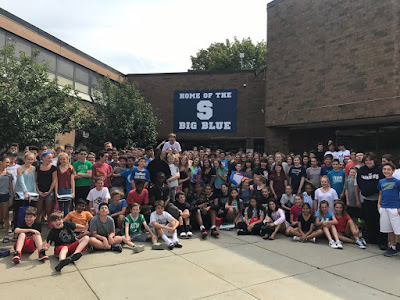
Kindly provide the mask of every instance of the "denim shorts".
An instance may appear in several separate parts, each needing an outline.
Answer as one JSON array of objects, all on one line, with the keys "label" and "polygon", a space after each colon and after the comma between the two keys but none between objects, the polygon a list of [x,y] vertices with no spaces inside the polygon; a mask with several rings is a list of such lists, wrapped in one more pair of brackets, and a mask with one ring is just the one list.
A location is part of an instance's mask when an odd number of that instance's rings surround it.
[{"label": "denim shorts", "polygon": [[49,201],[54,201],[54,190],[53,190],[45,197],[41,197],[38,199],[42,200]]},{"label": "denim shorts", "polygon": [[10,200],[11,199],[10,194],[0,194],[0,204],[4,203],[8,203]]}]

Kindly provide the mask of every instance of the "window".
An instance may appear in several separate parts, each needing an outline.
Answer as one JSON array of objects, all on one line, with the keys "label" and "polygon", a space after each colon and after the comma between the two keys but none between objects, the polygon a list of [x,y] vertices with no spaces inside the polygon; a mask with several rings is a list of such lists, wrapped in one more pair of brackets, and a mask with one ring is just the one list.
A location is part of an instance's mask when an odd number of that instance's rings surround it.
[{"label": "window", "polygon": [[53,53],[42,48],[37,48],[40,52],[36,58],[36,63],[40,64],[44,64],[48,63],[49,65],[49,70],[50,72],[55,74],[56,72],[56,55]]},{"label": "window", "polygon": [[0,48],[1,48],[5,46],[6,36],[6,32],[4,30],[0,29]]},{"label": "window", "polygon": [[75,66],[75,81],[82,83],[88,86],[89,84],[89,70],[80,66],[76,65]]},{"label": "window", "polygon": [[59,85],[64,86],[69,85],[73,86],[73,81],[64,77],[60,76],[57,76],[58,82]]},{"label": "window", "polygon": [[73,79],[74,71],[74,67],[73,63],[65,59],[58,57],[57,58],[57,75],[59,75],[61,76],[72,80]]},{"label": "window", "polygon": [[20,57],[20,52],[26,52],[24,53],[28,56],[30,56],[32,55],[31,44],[27,41],[23,39],[18,37],[15,35],[11,33],[8,33],[7,35],[8,39],[7,44],[9,45],[14,44],[15,46],[15,50],[14,57],[17,59],[21,58]]}]

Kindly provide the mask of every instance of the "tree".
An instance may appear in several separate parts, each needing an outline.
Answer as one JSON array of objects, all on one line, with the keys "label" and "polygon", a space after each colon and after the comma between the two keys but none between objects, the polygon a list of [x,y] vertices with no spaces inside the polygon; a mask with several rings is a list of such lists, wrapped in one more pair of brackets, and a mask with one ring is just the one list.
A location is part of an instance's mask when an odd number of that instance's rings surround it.
[{"label": "tree", "polygon": [[[266,43],[263,41],[254,44],[250,38],[239,40],[235,37],[233,43],[231,43],[228,38],[224,43],[213,43],[206,49],[201,49],[195,56],[191,56],[192,66],[189,71],[227,71],[256,69],[266,64]],[[244,53],[243,59],[240,58],[240,53]]]},{"label": "tree", "polygon": [[24,52],[20,52],[19,59],[15,59],[15,45],[9,45],[0,49],[0,110],[1,114],[0,121],[0,149],[5,149],[11,142],[16,142],[22,145],[33,145],[41,143],[54,144],[55,135],[70,132],[79,120],[79,100],[73,92],[71,86],[66,86],[61,89],[57,83],[57,79],[49,80],[48,74],[49,68],[47,63],[41,64],[36,62],[36,58],[40,51],[34,51],[32,57],[28,56]]},{"label": "tree", "polygon": [[105,142],[110,140],[116,148],[123,148],[128,145],[145,147],[144,146],[155,143],[157,134],[156,127],[158,120],[153,114],[151,103],[146,103],[138,90],[136,84],[125,81],[113,82],[107,76],[101,80],[95,89],[92,106],[88,107],[88,111],[82,121],[81,130],[90,133],[86,141],[80,140],[95,149],[100,147]]}]

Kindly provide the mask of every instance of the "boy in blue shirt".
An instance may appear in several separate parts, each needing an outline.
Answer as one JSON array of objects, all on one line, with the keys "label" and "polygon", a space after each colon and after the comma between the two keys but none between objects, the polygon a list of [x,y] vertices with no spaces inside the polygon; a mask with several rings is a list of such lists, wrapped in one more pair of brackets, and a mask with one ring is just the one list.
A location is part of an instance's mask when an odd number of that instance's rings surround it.
[{"label": "boy in blue shirt", "polygon": [[328,154],[324,157],[324,161],[325,165],[321,167],[321,171],[320,175],[321,177],[328,174],[329,172],[333,170],[332,162],[333,160],[333,156],[332,154]]},{"label": "boy in blue shirt", "polygon": [[334,159],[332,164],[333,170],[329,172],[327,176],[328,176],[331,186],[336,191],[339,198],[343,198],[343,193],[345,181],[345,172],[342,170],[340,170],[340,164],[338,159]]},{"label": "boy in blue shirt", "polygon": [[145,181],[144,189],[145,188],[146,189],[150,181],[150,174],[148,170],[146,168],[145,170],[146,163],[146,159],[143,157],[141,157],[138,162],[139,166],[138,167],[133,169],[131,173],[131,179],[130,177],[132,189],[134,189],[136,188],[135,183],[136,185],[137,180],[141,179]]},{"label": "boy in blue shirt", "polygon": [[396,235],[400,236],[400,180],[394,178],[393,174],[395,170],[395,166],[390,162],[384,164],[382,170],[385,177],[386,178],[379,180],[377,189],[379,190],[378,209],[380,216],[380,231],[383,233],[388,233],[390,246],[384,255],[389,257],[392,256],[397,255],[396,244]]}]

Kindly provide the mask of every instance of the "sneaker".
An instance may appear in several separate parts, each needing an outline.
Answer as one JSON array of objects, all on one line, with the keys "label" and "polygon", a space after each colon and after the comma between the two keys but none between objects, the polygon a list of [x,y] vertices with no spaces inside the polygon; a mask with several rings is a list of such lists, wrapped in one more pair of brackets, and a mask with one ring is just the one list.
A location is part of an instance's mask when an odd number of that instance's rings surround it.
[{"label": "sneaker", "polygon": [[87,249],[89,253],[93,253],[95,251],[94,247],[90,244],[88,244],[87,247]]},{"label": "sneaker", "polygon": [[18,264],[20,262],[21,258],[21,254],[17,251],[15,251],[14,254],[12,261],[15,263],[13,264]]},{"label": "sneaker", "polygon": [[389,257],[394,256],[398,254],[398,251],[390,247],[387,249],[388,250],[384,252],[384,256]]},{"label": "sneaker", "polygon": [[187,238],[192,238],[193,235],[191,231],[188,231],[186,232]]},{"label": "sneaker", "polygon": [[219,232],[218,232],[216,227],[212,229],[211,230],[211,236],[215,237],[216,238],[220,237],[219,236]]},{"label": "sneaker", "polygon": [[338,240],[339,241],[336,241],[337,248],[341,250],[343,249],[343,247],[342,242]]},{"label": "sneaker", "polygon": [[2,242],[5,243],[9,243],[10,242],[10,238],[8,236],[4,236]]},{"label": "sneaker", "polygon": [[178,241],[174,243],[174,247],[178,248],[182,248],[184,246]]},{"label": "sneaker", "polygon": [[329,246],[334,249],[337,249],[338,248],[335,242],[333,240],[329,242]]},{"label": "sneaker", "polygon": [[242,229],[238,229],[237,234],[238,235],[246,235],[245,231]]},{"label": "sneaker", "polygon": [[78,253],[75,253],[71,256],[70,257],[72,262],[79,260],[83,255],[81,252],[76,252]]},{"label": "sneaker", "polygon": [[187,233],[185,232],[181,232],[180,234],[180,238],[184,239],[187,238]]},{"label": "sneaker", "polygon": [[119,244],[113,244],[115,245],[111,245],[111,251],[122,252],[122,246]]},{"label": "sneaker", "polygon": [[8,230],[8,233],[13,233],[12,227],[10,226]]},{"label": "sneaker", "polygon": [[357,239],[356,244],[360,249],[366,249],[366,247],[362,241],[360,240],[358,240]]},{"label": "sneaker", "polygon": [[71,263],[72,261],[70,257],[68,257],[63,260],[61,260],[55,268],[56,271],[59,272],[60,272],[62,268]]},{"label": "sneaker", "polygon": [[313,243],[316,243],[316,238],[314,237],[309,240],[309,241]]},{"label": "sneaker", "polygon": [[134,253],[144,252],[143,251],[145,250],[145,246],[143,245],[135,245],[133,248]]},{"label": "sneaker", "polygon": [[153,243],[152,246],[152,250],[164,250],[164,246],[160,243]]},{"label": "sneaker", "polygon": [[49,258],[46,254],[44,249],[41,249],[39,252],[39,256],[38,260],[41,261],[43,261],[49,259]]},{"label": "sneaker", "polygon": [[398,243],[400,242],[396,243],[396,250],[399,251],[400,251],[400,243]]},{"label": "sneaker", "polygon": [[207,237],[208,233],[206,229],[203,229],[201,232],[202,238],[205,239]]},{"label": "sneaker", "polygon": [[168,248],[169,250],[173,250],[174,246],[174,243],[170,242],[172,243],[168,244]]},{"label": "sneaker", "polygon": [[367,246],[367,243],[365,239],[364,238],[360,238],[361,242],[365,245],[363,246]]},{"label": "sneaker", "polygon": [[380,244],[379,246],[378,244],[379,249],[383,251],[388,250],[388,246],[384,244]]},{"label": "sneaker", "polygon": [[296,236],[293,236],[293,241],[300,241],[300,237]]}]

